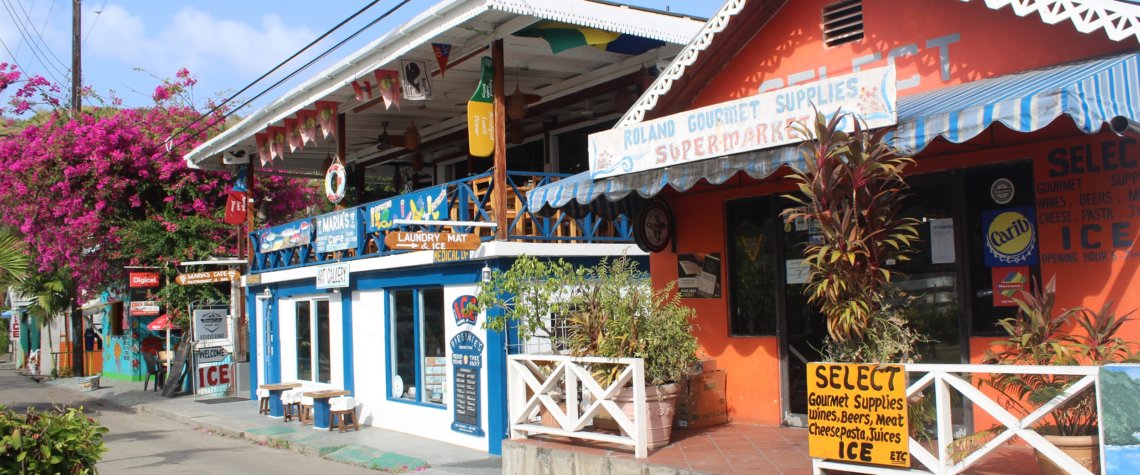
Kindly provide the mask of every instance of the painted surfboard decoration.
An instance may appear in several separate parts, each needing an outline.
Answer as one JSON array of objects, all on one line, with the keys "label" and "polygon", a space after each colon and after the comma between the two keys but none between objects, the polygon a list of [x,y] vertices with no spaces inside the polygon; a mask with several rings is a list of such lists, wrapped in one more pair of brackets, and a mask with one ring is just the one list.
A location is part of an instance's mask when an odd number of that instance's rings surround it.
[{"label": "painted surfboard decoration", "polygon": [[494,148],[494,111],[492,85],[493,65],[490,57],[482,57],[481,62],[481,78],[473,95],[467,104],[467,113],[470,155],[477,157],[487,157],[493,154]]}]

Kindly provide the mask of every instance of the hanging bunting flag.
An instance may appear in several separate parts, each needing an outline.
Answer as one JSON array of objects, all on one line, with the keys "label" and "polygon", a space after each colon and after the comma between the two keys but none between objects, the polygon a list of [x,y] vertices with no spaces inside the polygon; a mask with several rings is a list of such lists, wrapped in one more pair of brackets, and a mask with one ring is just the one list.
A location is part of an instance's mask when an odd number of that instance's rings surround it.
[{"label": "hanging bunting flag", "polygon": [[297,115],[303,144],[308,144],[315,143],[317,138],[318,118],[318,111],[305,109],[305,110],[298,111]]},{"label": "hanging bunting flag", "polygon": [[481,58],[481,78],[474,93],[467,104],[467,112],[470,155],[478,157],[489,157],[494,151],[494,112],[492,82],[493,74],[493,64],[491,58],[486,56]]},{"label": "hanging bunting flag", "polygon": [[336,130],[337,102],[331,101],[317,101],[316,106],[318,117],[318,122],[323,134],[323,138],[328,138],[331,133],[335,138]]},{"label": "hanging bunting flag", "polygon": [[303,148],[302,140],[298,126],[298,120],[293,118],[287,118],[283,120],[286,136],[286,140],[291,154],[294,153]]},{"label": "hanging bunting flag", "polygon": [[352,81],[351,85],[353,86],[355,99],[359,101],[369,100],[373,98],[373,85],[368,81]]},{"label": "hanging bunting flag", "polygon": [[423,61],[407,60],[401,60],[401,74],[402,94],[405,99],[410,100],[429,100],[431,95],[431,90],[429,76],[426,65]]},{"label": "hanging bunting flag", "polygon": [[585,27],[550,21],[544,21],[514,33],[514,35],[523,37],[540,38],[546,41],[554,54],[576,47],[588,45],[592,46],[603,51],[631,55],[636,55],[664,45],[663,41],[655,40],[627,34],[623,34]]},{"label": "hanging bunting flag", "polygon": [[272,158],[270,148],[268,142],[269,142],[267,133],[256,133],[255,138],[259,159],[262,166],[264,166],[268,164]]},{"label": "hanging bunting flag", "polygon": [[442,78],[445,74],[451,49],[451,44],[435,43],[431,44],[436,59],[440,69],[440,75]]},{"label": "hanging bunting flag", "polygon": [[384,101],[386,110],[393,105],[399,110],[400,108],[400,95],[399,91],[400,87],[399,72],[391,70],[375,70],[374,74],[378,82],[378,86],[380,94]]},{"label": "hanging bunting flag", "polygon": [[287,142],[286,132],[284,127],[269,127],[271,141],[272,153],[274,157],[284,159],[284,155]]}]

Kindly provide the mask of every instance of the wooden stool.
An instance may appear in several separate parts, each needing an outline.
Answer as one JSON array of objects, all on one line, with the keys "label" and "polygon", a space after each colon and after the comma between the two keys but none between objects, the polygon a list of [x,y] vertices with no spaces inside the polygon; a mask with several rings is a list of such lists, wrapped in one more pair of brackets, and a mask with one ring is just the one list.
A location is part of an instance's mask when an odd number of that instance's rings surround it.
[{"label": "wooden stool", "polygon": [[329,399],[330,409],[330,432],[335,426],[339,432],[344,432],[348,426],[349,418],[351,418],[352,428],[358,431],[359,427],[355,409],[355,402],[353,398],[349,396],[342,396]]},{"label": "wooden stool", "polygon": [[269,391],[260,388],[255,391],[259,401],[259,414],[267,415],[270,411],[269,402]]},{"label": "wooden stool", "polygon": [[302,395],[299,400],[298,404],[299,410],[299,419],[302,425],[311,424],[313,423],[313,398]]},{"label": "wooden stool", "polygon": [[299,388],[283,392],[281,397],[284,409],[284,413],[283,422],[289,422],[294,419],[301,420],[301,406],[300,402],[302,389]]}]

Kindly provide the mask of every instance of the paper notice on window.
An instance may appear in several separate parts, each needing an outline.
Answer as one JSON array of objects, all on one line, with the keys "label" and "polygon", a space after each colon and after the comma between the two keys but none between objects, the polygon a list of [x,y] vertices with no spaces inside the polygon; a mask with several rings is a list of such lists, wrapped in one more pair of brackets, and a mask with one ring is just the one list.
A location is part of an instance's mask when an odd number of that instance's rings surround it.
[{"label": "paper notice on window", "polygon": [[930,239],[932,264],[941,264],[954,263],[956,259],[954,243],[954,227],[952,218],[944,218],[930,220]]},{"label": "paper notice on window", "polygon": [[787,280],[787,284],[791,285],[806,284],[808,281],[810,271],[804,259],[792,259],[785,262]]}]

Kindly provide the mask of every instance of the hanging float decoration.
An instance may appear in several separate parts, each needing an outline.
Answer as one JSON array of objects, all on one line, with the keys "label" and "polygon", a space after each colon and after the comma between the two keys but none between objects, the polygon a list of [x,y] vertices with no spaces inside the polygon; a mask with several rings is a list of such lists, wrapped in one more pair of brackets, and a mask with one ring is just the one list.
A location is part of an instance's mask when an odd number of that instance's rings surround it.
[{"label": "hanging float decoration", "polygon": [[494,111],[492,86],[493,70],[493,64],[490,57],[481,57],[481,78],[475,91],[467,104],[467,115],[470,155],[477,157],[488,157],[494,152]]}]

